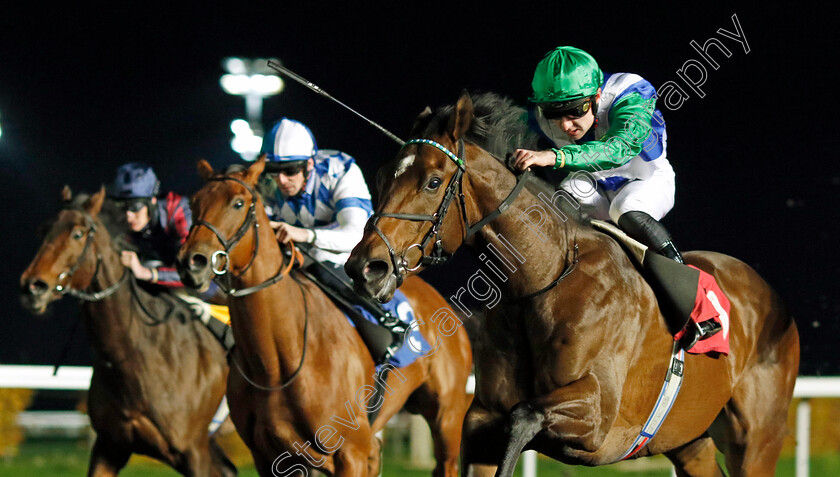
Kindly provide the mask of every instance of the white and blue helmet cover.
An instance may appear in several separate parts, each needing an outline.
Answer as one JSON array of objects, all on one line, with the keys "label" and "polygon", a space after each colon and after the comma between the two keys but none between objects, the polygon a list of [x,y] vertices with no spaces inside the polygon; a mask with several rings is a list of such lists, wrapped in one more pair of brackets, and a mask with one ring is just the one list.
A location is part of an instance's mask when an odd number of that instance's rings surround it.
[{"label": "white and blue helmet cover", "polygon": [[273,127],[269,133],[265,136],[262,145],[261,154],[266,154],[268,162],[290,162],[306,160],[311,158],[315,155],[317,148],[314,137],[308,127],[298,121],[282,117]]}]

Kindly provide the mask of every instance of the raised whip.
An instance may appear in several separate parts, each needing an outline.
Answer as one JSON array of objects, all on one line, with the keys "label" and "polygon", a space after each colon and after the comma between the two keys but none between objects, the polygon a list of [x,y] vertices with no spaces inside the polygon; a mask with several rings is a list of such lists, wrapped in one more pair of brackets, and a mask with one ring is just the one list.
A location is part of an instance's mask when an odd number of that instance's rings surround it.
[{"label": "raised whip", "polygon": [[269,60],[268,66],[278,72],[288,77],[305,86],[315,92],[333,101],[361,118],[379,130],[387,136],[396,142],[402,147],[406,142],[380,125],[361,114],[348,106],[328,93],[318,86],[302,77],[275,61]]}]

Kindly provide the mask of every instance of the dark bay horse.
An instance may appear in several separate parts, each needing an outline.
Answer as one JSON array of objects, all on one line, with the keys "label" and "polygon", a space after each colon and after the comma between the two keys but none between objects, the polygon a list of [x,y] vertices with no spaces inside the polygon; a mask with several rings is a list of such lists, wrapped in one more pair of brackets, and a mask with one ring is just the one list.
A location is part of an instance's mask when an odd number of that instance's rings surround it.
[{"label": "dark bay horse", "polygon": [[[21,277],[21,296],[24,306],[36,313],[43,313],[49,304],[69,292],[82,300],[82,319],[95,354],[92,378],[88,396],[88,412],[96,437],[91,456],[88,476],[116,476],[134,453],[152,456],[188,476],[232,476],[238,474],[234,466],[207,430],[224,395],[228,369],[223,347],[200,320],[163,319],[173,302],[149,293],[137,284],[120,262],[120,251],[102,219],[109,219],[101,214],[105,193],[103,189],[91,196],[79,195],[54,219],[36,256]],[[69,188],[65,188],[64,200],[70,202]]]},{"label": "dark bay horse", "polygon": [[[673,339],[662,319],[655,295],[618,243],[581,220],[575,204],[529,174],[515,176],[501,160],[518,147],[535,148],[522,117],[525,110],[496,95],[462,95],[456,104],[424,113],[417,119],[411,137],[396,159],[379,170],[379,206],[345,268],[356,283],[357,291],[385,300],[404,279],[466,244],[485,258],[495,254],[495,274],[486,272],[483,284],[493,279],[503,295],[487,312],[475,345],[477,391],[463,428],[462,471],[472,464],[472,475],[511,475],[520,451],[529,448],[566,463],[595,466],[617,462],[635,439],[653,408],[668,368]],[[678,475],[703,476],[723,475],[714,458],[715,446],[725,454],[729,476],[772,476],[786,431],[786,418],[798,369],[799,343],[796,326],[777,295],[751,267],[731,257],[714,252],[696,251],[685,254],[686,261],[713,275],[731,302],[729,355],[687,355],[682,389],[661,429],[636,456],[664,454],[674,463]],[[489,294],[488,288],[475,279],[472,289]]]},{"label": "dark bay horse", "polygon": [[[375,367],[370,353],[345,316],[318,287],[290,266],[275,238],[261,198],[254,188],[266,162],[264,156],[246,170],[218,176],[205,161],[199,162],[199,174],[208,182],[190,199],[195,224],[178,257],[183,283],[202,289],[223,265],[234,287],[229,296],[232,329],[236,340],[228,383],[228,397],[233,422],[251,452],[260,475],[291,475],[302,468],[315,469],[337,476],[377,476],[381,443],[373,436],[401,408],[421,414],[429,423],[434,441],[435,476],[456,476],[463,420],[471,398],[465,391],[472,364],[472,352],[465,329],[438,312],[447,304],[433,288],[417,277],[406,281],[403,289],[419,321],[419,330],[435,351],[404,367],[391,369],[385,380]],[[373,423],[369,423],[366,410],[380,409]],[[384,391],[378,396],[375,392],[376,381],[384,382]]]}]

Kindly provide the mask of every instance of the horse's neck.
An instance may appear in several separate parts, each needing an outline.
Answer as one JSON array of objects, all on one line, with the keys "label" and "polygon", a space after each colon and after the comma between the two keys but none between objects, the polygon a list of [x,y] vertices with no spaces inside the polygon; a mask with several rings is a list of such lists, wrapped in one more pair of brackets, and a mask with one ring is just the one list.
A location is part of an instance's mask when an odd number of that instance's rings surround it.
[{"label": "horse's neck", "polygon": [[[482,229],[473,245],[482,261],[489,259],[500,264],[487,276],[499,278],[500,286],[509,290],[514,297],[533,292],[550,283],[562,273],[574,259],[575,236],[578,224],[576,217],[552,204],[552,191],[540,191],[538,187],[526,186],[503,214]],[[482,155],[468,166],[469,202],[467,209],[475,211],[475,215],[469,216],[470,224],[475,223],[495,210],[516,186],[516,177],[490,155]],[[504,280],[498,277],[501,270]]]},{"label": "horse's neck", "polygon": [[[137,356],[148,340],[146,335],[149,331],[132,314],[132,294],[129,283],[125,282],[113,294],[97,301],[84,302],[85,315],[85,324],[90,342],[101,358],[113,363],[120,363],[133,356]],[[96,247],[96,254],[92,254],[91,259],[94,274],[86,291],[93,292],[102,291],[119,282],[126,271],[121,263],[118,251],[113,248],[110,238],[105,231],[97,232]]]},{"label": "horse's neck", "polygon": [[[302,351],[305,311],[301,288],[291,275],[287,275],[276,283],[254,293],[230,300],[232,326],[234,327],[237,344],[245,361],[252,370],[271,374],[288,375],[297,367]],[[259,285],[275,276],[284,266],[283,255],[265,216],[259,218],[259,245],[250,267],[236,281],[236,288],[241,289]],[[276,369],[278,362],[281,369]]]}]

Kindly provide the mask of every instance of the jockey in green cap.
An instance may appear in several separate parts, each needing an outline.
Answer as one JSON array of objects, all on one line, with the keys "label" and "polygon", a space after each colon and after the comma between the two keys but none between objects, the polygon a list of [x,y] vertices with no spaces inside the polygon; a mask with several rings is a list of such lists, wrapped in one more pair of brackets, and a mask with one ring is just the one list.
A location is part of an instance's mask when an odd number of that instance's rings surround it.
[{"label": "jockey in green cap", "polygon": [[516,150],[514,166],[522,170],[531,166],[549,166],[571,172],[559,186],[580,202],[585,212],[592,218],[613,221],[632,237],[661,254],[682,263],[682,259],[668,232],[658,221],[673,207],[675,189],[674,172],[666,156],[666,132],[661,113],[655,109],[656,92],[652,85],[640,76],[629,73],[604,74],[592,56],[578,48],[562,46],[549,52],[537,66],[532,83],[533,94],[530,100],[529,121],[554,147],[542,151]]},{"label": "jockey in green cap", "polygon": [[[532,166],[548,166],[569,172],[559,186],[579,202],[584,213],[591,218],[614,222],[630,236],[658,253],[679,263],[684,262],[669,233],[659,221],[674,205],[675,175],[666,155],[667,134],[661,112],[655,108],[656,90],[647,80],[633,73],[604,74],[592,56],[576,47],[561,46],[547,53],[537,66],[533,77],[529,111],[529,123],[553,146],[544,150],[516,149],[513,160],[514,167],[523,170]],[[710,337],[721,329],[710,319],[693,330],[692,342]]]}]

